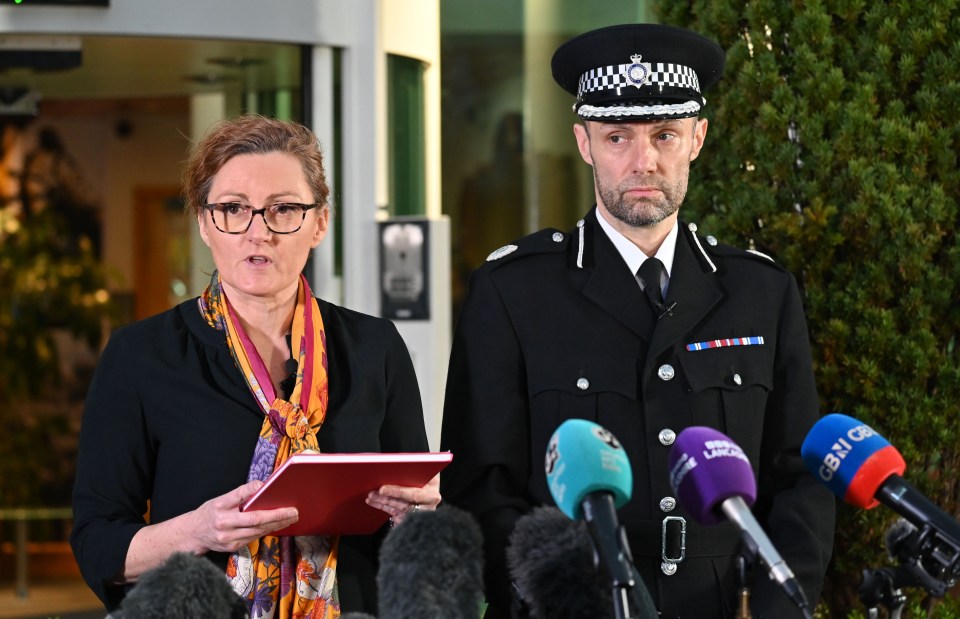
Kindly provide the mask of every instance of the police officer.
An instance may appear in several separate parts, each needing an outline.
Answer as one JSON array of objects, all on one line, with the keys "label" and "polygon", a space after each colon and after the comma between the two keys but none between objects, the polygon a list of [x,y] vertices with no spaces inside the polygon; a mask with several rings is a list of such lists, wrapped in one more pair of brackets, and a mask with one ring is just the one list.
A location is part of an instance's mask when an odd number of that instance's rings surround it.
[{"label": "police officer", "polygon": [[[704,146],[708,122],[698,116],[705,102],[701,92],[721,78],[725,53],[716,43],[688,30],[661,25],[631,24],[594,30],[564,43],[551,60],[555,81],[576,97],[574,134],[583,160],[593,168],[596,204],[571,231],[542,230],[493,252],[473,276],[453,341],[440,446],[456,454],[441,482],[444,499],[474,513],[485,533],[488,618],[511,616],[510,578],[503,556],[515,521],[536,505],[552,503],[542,466],[549,436],[567,418],[591,419],[612,432],[625,447],[633,468],[634,496],[619,512],[638,569],[663,618],[694,619],[733,617],[740,578],[741,536],[731,523],[703,528],[688,518],[669,487],[668,453],[677,433],[689,426],[711,426],[728,435],[746,451],[758,479],[758,498],[753,511],[814,604],[832,551],[834,500],[804,469],[798,448],[819,414],[807,330],[794,276],[766,257],[726,246],[677,218],[687,187],[690,165]],[[799,611],[758,566],[751,597],[754,617],[800,617]]]}]

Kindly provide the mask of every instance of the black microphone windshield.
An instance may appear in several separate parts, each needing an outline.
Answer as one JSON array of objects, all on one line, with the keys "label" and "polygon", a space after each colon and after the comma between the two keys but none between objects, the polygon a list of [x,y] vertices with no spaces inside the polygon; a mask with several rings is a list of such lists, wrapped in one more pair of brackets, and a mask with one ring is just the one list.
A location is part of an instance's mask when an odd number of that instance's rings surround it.
[{"label": "black microphone windshield", "polygon": [[518,520],[512,533],[506,553],[510,573],[533,619],[576,619],[587,617],[602,619],[613,617],[613,604],[609,585],[594,566],[594,549],[584,521],[568,519],[559,509],[552,507],[538,507]]},{"label": "black microphone windshield", "polygon": [[474,518],[465,511],[446,505],[434,511],[418,511],[406,514],[401,523],[387,535],[380,549],[380,566],[377,578],[378,592],[379,619],[477,619],[483,597],[483,566],[482,533]]},{"label": "black microphone windshield", "polygon": [[193,619],[199,617],[214,619],[240,619],[250,617],[245,603],[232,589],[227,581],[225,572],[204,558],[187,553],[174,553],[161,565],[145,573],[127,595],[118,609],[109,616],[113,619]]}]

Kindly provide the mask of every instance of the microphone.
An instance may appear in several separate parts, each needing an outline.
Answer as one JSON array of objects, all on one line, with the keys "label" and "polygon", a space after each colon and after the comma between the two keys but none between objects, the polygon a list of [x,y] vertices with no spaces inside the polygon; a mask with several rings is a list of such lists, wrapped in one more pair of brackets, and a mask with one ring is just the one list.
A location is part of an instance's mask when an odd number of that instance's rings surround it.
[{"label": "microphone", "polygon": [[805,617],[812,618],[812,611],[799,583],[749,509],[756,499],[756,481],[749,461],[739,446],[727,436],[712,428],[692,425],[679,433],[669,455],[670,483],[680,502],[692,518],[704,525],[718,524],[725,518],[733,521],[756,547],[756,553],[767,567],[770,577],[777,581]]},{"label": "microphone", "polygon": [[285,361],[284,368],[287,374],[287,376],[279,382],[283,397],[287,397],[291,394],[296,383],[297,372],[299,365],[297,359],[290,358]]},{"label": "microphone", "polygon": [[145,573],[125,597],[119,608],[110,615],[113,619],[192,619],[198,617],[205,617],[213,619],[245,619],[250,617],[245,601],[236,594],[228,583],[225,573],[205,558],[186,553],[174,553],[161,565]]},{"label": "microphone", "polygon": [[658,321],[666,315],[673,316],[674,314],[674,310],[677,306],[677,302],[672,303],[668,306],[663,303],[651,301],[651,303],[655,305],[658,313],[656,317]]},{"label": "microphone", "polygon": [[582,521],[570,519],[555,507],[540,506],[518,520],[510,537],[506,553],[510,574],[519,591],[520,597],[527,606],[532,619],[578,619],[584,617],[594,617],[598,619],[613,619],[611,594],[599,571],[593,568],[594,554],[593,545]]},{"label": "microphone", "polygon": [[[652,614],[647,611],[637,594],[639,584],[625,532],[618,520],[616,509],[629,501],[632,493],[632,470],[624,449],[612,433],[595,423],[582,419],[571,419],[562,423],[554,432],[549,442],[545,458],[546,477],[551,494],[558,507],[569,519],[584,520],[595,551],[595,564],[601,565],[612,582],[614,613],[617,618],[644,616],[657,617],[649,603]],[[644,613],[637,616],[634,611]]]},{"label": "microphone", "polygon": [[562,423],[555,431],[551,437],[545,459],[545,468],[550,491],[559,509],[571,519],[583,519],[589,503],[596,503],[597,495],[606,494],[611,496],[616,507],[620,507],[630,500],[632,493],[632,470],[624,449],[614,435],[600,425],[584,419],[571,419]]},{"label": "microphone", "polygon": [[483,540],[479,525],[469,513],[446,504],[435,511],[417,511],[406,514],[400,524],[388,533],[381,546],[379,555],[380,565],[377,577],[378,593],[379,619],[406,619],[412,617],[423,619],[477,619],[483,599]]},{"label": "microphone", "polygon": [[898,450],[869,426],[849,416],[835,413],[821,417],[809,432],[801,448],[802,457],[809,470],[839,497],[854,506],[870,509],[882,502],[916,528],[916,532],[898,533],[897,548],[890,549],[901,559],[919,570],[914,573],[934,596],[943,596],[960,575],[960,524],[934,504],[901,477],[906,468],[906,463]]}]

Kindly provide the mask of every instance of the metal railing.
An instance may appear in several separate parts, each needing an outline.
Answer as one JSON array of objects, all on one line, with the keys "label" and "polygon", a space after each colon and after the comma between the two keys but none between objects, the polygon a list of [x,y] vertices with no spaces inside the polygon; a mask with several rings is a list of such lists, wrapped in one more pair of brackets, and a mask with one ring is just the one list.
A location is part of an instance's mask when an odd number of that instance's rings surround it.
[{"label": "metal railing", "polygon": [[68,507],[64,508],[0,508],[0,522],[11,520],[14,524],[15,565],[15,584],[17,597],[28,598],[28,579],[29,567],[27,546],[29,522],[33,521],[54,520],[71,520],[73,516],[72,509]]}]

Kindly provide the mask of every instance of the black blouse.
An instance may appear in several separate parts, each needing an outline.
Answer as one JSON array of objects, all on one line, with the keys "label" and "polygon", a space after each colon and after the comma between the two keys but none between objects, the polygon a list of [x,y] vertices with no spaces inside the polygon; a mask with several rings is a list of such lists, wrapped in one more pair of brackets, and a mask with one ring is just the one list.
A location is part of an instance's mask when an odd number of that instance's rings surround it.
[{"label": "black blouse", "polygon": [[[131,539],[146,523],[143,516],[149,507],[151,523],[158,523],[195,509],[206,501],[244,484],[264,416],[230,355],[223,333],[206,325],[195,298],[161,314],[116,330],[103,353],[86,398],[73,499],[74,525],[70,542],[85,580],[111,612],[117,607],[130,587],[109,584],[121,572]],[[317,437],[322,452],[404,452],[428,450],[419,390],[414,369],[403,340],[392,323],[318,300],[326,334],[329,386],[329,409]],[[339,594],[343,610],[376,613],[377,554],[385,529],[372,536],[342,538],[338,559]],[[228,553],[208,553],[208,559],[225,569]]]}]

